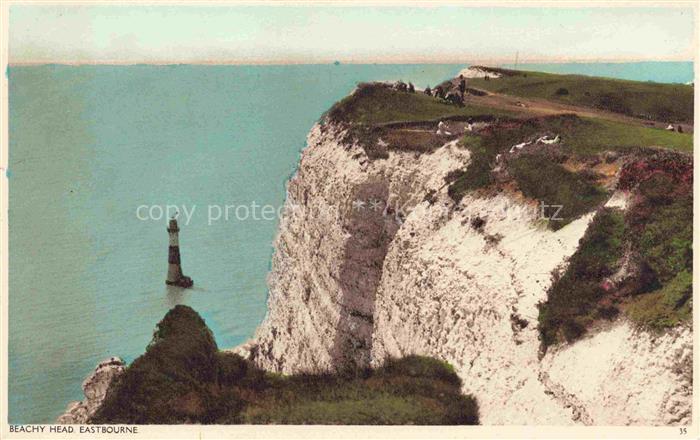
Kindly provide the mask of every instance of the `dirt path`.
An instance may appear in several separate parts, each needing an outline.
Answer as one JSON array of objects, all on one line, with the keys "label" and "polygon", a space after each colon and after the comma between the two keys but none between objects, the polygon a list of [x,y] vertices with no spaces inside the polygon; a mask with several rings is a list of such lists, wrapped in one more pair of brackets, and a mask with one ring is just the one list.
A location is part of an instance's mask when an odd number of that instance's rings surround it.
[{"label": "dirt path", "polygon": [[[537,115],[547,115],[567,113],[574,114],[584,117],[598,118],[655,128],[665,129],[668,124],[660,121],[652,121],[603,110],[577,106],[555,102],[539,98],[524,98],[490,92],[482,89],[476,89],[487,94],[483,96],[467,95],[465,102],[468,106],[471,103],[480,105],[489,106],[501,109],[526,113],[533,113]],[[683,132],[688,133],[693,133],[693,125],[689,124],[675,124],[675,126],[681,125]]]}]

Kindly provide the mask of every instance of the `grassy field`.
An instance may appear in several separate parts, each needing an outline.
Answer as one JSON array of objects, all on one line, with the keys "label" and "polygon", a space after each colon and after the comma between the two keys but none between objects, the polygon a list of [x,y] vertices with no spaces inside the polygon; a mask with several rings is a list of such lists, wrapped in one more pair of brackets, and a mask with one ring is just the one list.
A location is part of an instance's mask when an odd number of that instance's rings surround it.
[{"label": "grassy field", "polygon": [[[356,141],[363,145],[370,158],[386,158],[388,153],[376,145],[381,135],[392,141],[392,136],[399,138],[400,132],[384,133],[383,128],[390,124],[435,122],[451,118],[497,118],[501,120],[526,119],[533,116],[525,109],[515,112],[467,103],[463,108],[448,103],[443,100],[420,93],[410,93],[393,90],[385,85],[371,84],[361,84],[354,93],[335,104],[326,114],[329,121],[349,124],[348,141]],[[683,151],[693,151],[693,135],[598,118],[579,117],[571,113],[539,118],[540,122],[532,130],[548,131],[561,135],[568,150],[577,154],[593,154],[603,151],[623,150],[635,147],[657,146]],[[412,133],[395,143],[395,148],[424,152],[433,150],[440,140],[426,133]],[[508,142],[516,143],[529,133],[521,132],[509,132],[499,138],[502,143],[499,148],[509,147]],[[525,130],[533,124],[524,124]],[[502,79],[487,81],[496,82]],[[494,149],[492,144],[489,149]]]},{"label": "grassy field", "polygon": [[689,85],[642,82],[577,75],[560,75],[537,72],[494,69],[504,73],[503,77],[495,79],[474,78],[468,80],[468,85],[493,92],[528,98],[542,98],[563,103],[605,110],[636,117],[664,122],[674,122],[693,123],[693,87]]},{"label": "grassy field", "polygon": [[542,129],[558,134],[562,137],[567,150],[578,155],[585,155],[594,154],[605,151],[622,151],[637,147],[662,147],[691,153],[693,149],[693,138],[691,134],[675,132],[594,118],[582,118],[571,115],[547,117],[543,119]]},{"label": "grassy field", "polygon": [[190,307],[179,305],[169,311],[158,325],[152,341],[144,354],[135,360],[110,390],[102,406],[91,423],[164,424],[196,423],[203,424],[262,424],[478,424],[478,407],[473,397],[461,395],[461,381],[449,364],[430,358],[414,356],[387,361],[381,368],[350,371],[339,374],[302,374],[289,376],[267,373],[237,355],[218,351],[214,338],[201,317]]},{"label": "grassy field", "polygon": [[420,92],[413,93],[396,91],[384,85],[372,84],[360,84],[354,93],[335,104],[327,113],[328,118],[335,122],[345,122],[357,125],[373,126],[387,123],[431,121],[451,117],[468,117],[489,115],[494,116],[513,116],[517,113],[487,107],[473,106],[458,107],[438,98],[426,95]]}]

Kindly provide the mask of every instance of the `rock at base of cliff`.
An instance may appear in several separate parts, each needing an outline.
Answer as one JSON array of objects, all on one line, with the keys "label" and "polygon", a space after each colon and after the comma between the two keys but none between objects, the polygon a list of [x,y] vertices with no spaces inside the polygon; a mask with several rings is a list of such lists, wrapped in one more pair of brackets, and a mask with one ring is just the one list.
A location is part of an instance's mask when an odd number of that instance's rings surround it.
[{"label": "rock at base of cliff", "polygon": [[125,364],[123,360],[118,357],[111,357],[100,362],[92,373],[85,380],[82,385],[83,392],[85,396],[85,400],[78,402],[71,402],[66,409],[65,413],[58,417],[57,423],[62,424],[80,424],[87,423],[92,415],[97,411],[103,402],[109,388],[115,379],[121,375],[125,369]]}]

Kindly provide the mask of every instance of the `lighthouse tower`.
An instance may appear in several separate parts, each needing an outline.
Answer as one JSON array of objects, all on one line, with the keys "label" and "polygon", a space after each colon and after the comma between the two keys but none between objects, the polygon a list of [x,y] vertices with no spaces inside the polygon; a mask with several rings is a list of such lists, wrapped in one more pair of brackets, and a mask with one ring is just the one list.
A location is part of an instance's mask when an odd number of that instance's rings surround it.
[{"label": "lighthouse tower", "polygon": [[182,274],[179,247],[179,228],[176,220],[174,217],[170,219],[167,230],[169,234],[168,272],[167,273],[166,284],[187,288],[193,285],[192,279]]}]

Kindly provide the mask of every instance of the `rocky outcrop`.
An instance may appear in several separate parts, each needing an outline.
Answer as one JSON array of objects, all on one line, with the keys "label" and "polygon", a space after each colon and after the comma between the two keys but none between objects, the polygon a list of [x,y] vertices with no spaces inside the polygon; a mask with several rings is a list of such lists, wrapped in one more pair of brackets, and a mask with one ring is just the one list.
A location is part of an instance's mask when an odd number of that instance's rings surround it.
[{"label": "rocky outcrop", "polygon": [[[537,304],[545,299],[554,272],[563,270],[594,214],[588,214],[553,232],[540,222],[538,206],[511,192],[469,194],[456,205],[446,192],[445,176],[469,163],[469,152],[454,141],[428,153],[390,151],[386,159],[370,160],[359,145],[343,145],[339,127],[313,127],[297,173],[289,182],[285,214],[281,221],[270,277],[269,312],[253,340],[235,349],[267,370],[285,372],[337,370],[356,365],[380,365],[386,358],[417,354],[436,357],[454,365],[466,392],[478,398],[482,424],[684,424],[690,422],[692,334],[688,327],[654,336],[638,332],[622,319],[570,346],[550,348],[545,356],[539,350]],[[617,198],[610,203],[625,208]]]},{"label": "rocky outcrop", "polygon": [[58,417],[57,423],[62,424],[81,424],[88,423],[90,419],[95,413],[103,402],[109,388],[113,381],[123,373],[125,369],[125,364],[119,357],[112,357],[99,363],[91,375],[86,378],[82,385],[82,387],[85,397],[83,401],[75,402],[71,402],[68,406],[65,413]]},{"label": "rocky outcrop", "polygon": [[465,78],[499,78],[503,75],[494,70],[478,66],[471,66],[460,71],[458,74]]}]

